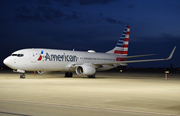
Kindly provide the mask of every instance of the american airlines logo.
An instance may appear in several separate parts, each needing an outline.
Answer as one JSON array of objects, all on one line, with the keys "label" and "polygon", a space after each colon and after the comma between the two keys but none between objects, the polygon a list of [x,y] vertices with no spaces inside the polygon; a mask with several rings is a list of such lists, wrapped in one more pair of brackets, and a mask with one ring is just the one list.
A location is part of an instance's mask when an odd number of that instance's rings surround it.
[{"label": "american airlines logo", "polygon": [[50,54],[46,53],[45,59],[46,57],[45,61],[60,61],[73,62],[77,62],[77,56],[75,55],[67,55],[63,54],[65,55]]}]

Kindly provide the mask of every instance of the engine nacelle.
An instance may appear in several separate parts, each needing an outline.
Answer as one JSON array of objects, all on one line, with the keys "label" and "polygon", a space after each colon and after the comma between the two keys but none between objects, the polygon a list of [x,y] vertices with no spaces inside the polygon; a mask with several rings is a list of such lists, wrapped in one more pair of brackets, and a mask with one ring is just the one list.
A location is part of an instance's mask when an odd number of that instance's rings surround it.
[{"label": "engine nacelle", "polygon": [[79,75],[91,75],[95,74],[96,70],[94,67],[87,65],[82,65],[77,67],[76,68],[76,73]]},{"label": "engine nacelle", "polygon": [[37,71],[39,75],[40,74],[51,74],[55,72],[53,71]]}]

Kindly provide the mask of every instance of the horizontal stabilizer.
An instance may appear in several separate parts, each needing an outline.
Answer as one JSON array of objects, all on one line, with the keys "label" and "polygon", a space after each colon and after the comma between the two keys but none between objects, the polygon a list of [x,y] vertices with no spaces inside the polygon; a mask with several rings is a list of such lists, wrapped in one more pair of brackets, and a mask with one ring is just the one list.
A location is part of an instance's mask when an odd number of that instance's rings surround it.
[{"label": "horizontal stabilizer", "polygon": [[98,66],[103,65],[116,64],[120,64],[118,65],[129,63],[143,62],[157,61],[167,60],[171,59],[173,55],[176,48],[176,46],[175,46],[172,51],[168,58],[162,59],[154,59],[140,60],[126,61],[121,61],[110,63],[95,63],[94,65]]},{"label": "horizontal stabilizer", "polygon": [[142,55],[130,56],[122,57],[127,59],[128,58],[132,58],[141,57],[148,56],[157,55],[155,54],[144,54],[146,55]]}]

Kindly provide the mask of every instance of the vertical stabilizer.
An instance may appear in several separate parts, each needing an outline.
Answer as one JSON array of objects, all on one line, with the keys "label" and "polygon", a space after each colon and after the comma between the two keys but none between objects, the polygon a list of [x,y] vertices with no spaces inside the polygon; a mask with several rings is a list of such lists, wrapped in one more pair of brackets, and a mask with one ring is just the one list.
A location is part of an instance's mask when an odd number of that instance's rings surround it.
[{"label": "vertical stabilizer", "polygon": [[127,56],[128,52],[129,39],[130,27],[131,26],[126,26],[119,40],[118,40],[117,44],[114,49],[107,52],[105,53],[115,54],[120,55]]}]

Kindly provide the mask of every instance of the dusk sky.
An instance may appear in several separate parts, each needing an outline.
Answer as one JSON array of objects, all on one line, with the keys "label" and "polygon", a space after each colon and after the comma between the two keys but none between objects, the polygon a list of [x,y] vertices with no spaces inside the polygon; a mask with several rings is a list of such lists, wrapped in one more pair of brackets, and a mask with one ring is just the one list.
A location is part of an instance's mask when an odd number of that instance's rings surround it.
[{"label": "dusk sky", "polygon": [[128,55],[156,54],[156,56],[137,58],[139,59],[162,58],[168,57],[174,46],[177,46],[176,50],[172,59],[168,61],[163,61],[143,63],[138,63],[128,64],[128,67],[169,67],[171,63],[175,67],[180,67],[180,46],[179,48],[180,40],[180,0],[0,0],[0,48],[1,52],[0,59],[0,65],[4,66],[3,59],[4,59],[13,52],[20,49],[29,48],[50,48],[70,50],[74,49],[80,51],[94,50],[97,52],[105,52],[114,48],[125,26],[128,25],[131,27],[130,34],[130,38]]}]

